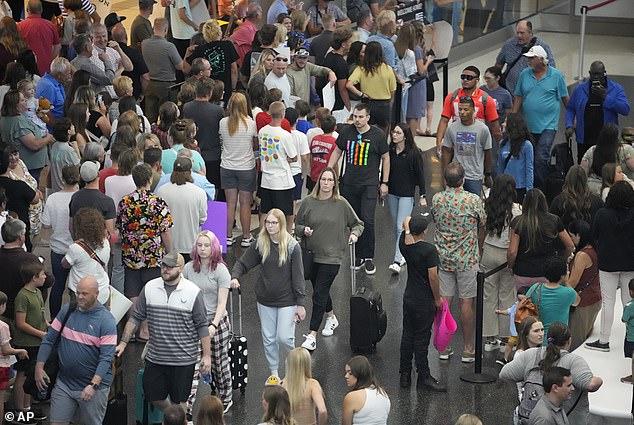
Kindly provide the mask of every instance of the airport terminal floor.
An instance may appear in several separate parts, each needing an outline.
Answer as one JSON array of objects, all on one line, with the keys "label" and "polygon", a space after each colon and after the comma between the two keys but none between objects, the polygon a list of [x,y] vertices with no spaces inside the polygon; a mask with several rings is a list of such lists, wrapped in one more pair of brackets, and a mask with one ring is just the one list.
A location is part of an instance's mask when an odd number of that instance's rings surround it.
[{"label": "airport terminal floor", "polygon": [[[368,356],[381,383],[385,386],[392,406],[388,424],[453,424],[461,413],[472,413],[478,416],[485,425],[512,424],[511,414],[517,403],[517,389],[514,383],[498,381],[481,385],[467,383],[460,380],[460,375],[473,370],[473,364],[461,364],[462,335],[459,328],[452,342],[457,354],[445,361],[439,360],[437,351],[430,346],[429,358],[431,374],[447,385],[448,393],[434,393],[416,389],[414,384],[410,389],[400,389],[398,370],[402,315],[402,299],[407,277],[407,267],[398,275],[392,275],[388,268],[393,254],[394,238],[387,206],[379,204],[376,210],[376,274],[368,277],[361,271],[357,272],[357,283],[381,292],[388,317],[388,329],[385,337],[378,345],[376,352]],[[317,336],[317,348],[313,353],[313,374],[324,390],[330,425],[340,423],[343,397],[348,390],[344,378],[344,367],[351,354],[349,343],[349,320],[348,301],[351,293],[349,263],[347,257],[332,288],[334,309],[340,324],[332,337]],[[261,397],[263,386],[269,374],[265,361],[253,287],[256,279],[257,270],[241,280],[243,291],[244,334],[249,340],[249,380],[245,395],[234,391],[234,405],[225,416],[226,424],[257,424],[262,416]],[[630,100],[634,99],[634,71],[632,57],[633,39],[628,37],[592,36],[586,38],[586,65],[596,59],[604,62],[609,76],[616,76],[626,87]],[[567,84],[572,85],[577,71],[578,34],[536,32],[550,45],[557,60],[557,66],[565,75]],[[134,342],[126,351],[123,358],[125,391],[128,395],[128,423],[133,424],[136,374],[142,364],[140,357],[143,346]],[[492,65],[500,45],[481,52],[474,52],[474,59],[460,63],[450,63],[449,76],[450,91],[459,86],[459,75],[465,65],[476,65],[482,70]],[[618,376],[626,375],[628,362],[618,352],[618,360],[613,367],[618,369],[608,379],[616,379],[617,383],[599,391],[631,392],[633,387],[618,382]],[[113,1],[113,10],[128,18],[124,23],[128,27],[137,12],[135,0]],[[495,363],[498,352],[484,353],[484,370],[497,375],[499,368]],[[226,262],[231,267],[244,248],[234,244],[226,256]],[[426,175],[438,174],[438,163],[432,161],[429,151],[425,156]],[[302,334],[308,332],[308,320],[297,325],[296,338],[297,347],[303,342]],[[437,98],[434,110],[436,124],[441,108],[441,83],[436,83]],[[423,150],[429,150],[434,145],[434,139],[418,137],[417,142]],[[313,289],[307,284],[307,311],[312,309],[310,298]],[[37,246],[36,254],[48,255],[48,246]],[[428,193],[437,190],[437,182],[430,179]],[[202,382],[199,387],[199,394],[204,394],[208,389]],[[621,125],[632,125],[633,121],[631,117],[622,121]],[[457,301],[451,310],[458,316]],[[615,327],[622,325],[615,319]],[[622,410],[629,411],[627,404]]]}]

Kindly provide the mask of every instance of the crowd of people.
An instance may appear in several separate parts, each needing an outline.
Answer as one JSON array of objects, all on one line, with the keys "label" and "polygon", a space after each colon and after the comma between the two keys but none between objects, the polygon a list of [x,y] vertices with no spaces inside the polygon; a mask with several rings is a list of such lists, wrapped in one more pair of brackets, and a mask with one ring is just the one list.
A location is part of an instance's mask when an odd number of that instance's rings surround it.
[{"label": "crowd of people", "polygon": [[[630,300],[634,278],[634,151],[628,138],[619,136],[618,117],[630,111],[623,87],[608,78],[604,63],[593,61],[587,80],[570,94],[546,42],[533,35],[531,22],[520,21],[491,68],[463,67],[459,88],[446,95],[437,130],[431,129],[436,74],[433,47],[425,45],[425,33],[434,27],[421,21],[397,22],[394,11],[375,2],[353,1],[346,15],[334,3],[320,0],[306,11],[292,0],[275,0],[265,16],[260,4],[223,4],[211,14],[228,20],[201,19],[187,0],[177,0],[151,23],[155,0],[140,0],[129,38],[120,16],[112,12],[102,22],[89,2],[65,0],[61,28],[44,18],[41,0],[28,0],[23,22],[8,15],[0,20],[1,139],[0,172],[0,266],[6,279],[0,294],[1,332],[0,393],[8,388],[10,367],[15,368],[14,407],[22,412],[31,409],[31,397],[21,389],[30,369],[40,391],[52,386],[50,421],[64,424],[80,412],[85,423],[102,424],[113,379],[110,363],[133,341],[145,342],[144,397],[165,413],[165,423],[182,424],[194,380],[212,374],[217,395],[203,398],[197,423],[218,423],[234,403],[229,350],[232,332],[227,313],[228,292],[258,265],[255,292],[269,379],[263,393],[264,423],[326,424],[328,413],[320,384],[312,376],[309,352],[316,350],[318,334],[329,338],[339,326],[330,292],[350,244],[356,244],[355,270],[375,275],[375,211],[378,200],[387,200],[390,214],[390,273],[399,274],[407,267],[399,370],[401,387],[409,387],[415,372],[417,389],[444,392],[447,387],[431,375],[427,358],[434,316],[457,295],[463,342],[461,362],[476,361],[474,334],[476,274],[509,264],[484,282],[484,333],[487,352],[504,345],[502,377],[521,383],[538,362],[547,396],[533,410],[531,424],[567,403],[578,389],[573,415],[555,423],[587,424],[587,392],[599,390],[602,382],[572,350],[586,341],[600,313],[600,338],[585,347],[608,352],[618,289],[628,327],[625,356],[632,357],[634,308]],[[343,400],[342,424],[386,423],[392,402],[364,356],[349,360],[344,373],[350,391]],[[562,104],[565,108],[565,137],[576,139],[578,158],[559,187],[552,174],[551,156]],[[443,174],[443,191],[427,196],[423,156],[414,139],[418,136],[434,136]],[[120,330],[109,312],[121,295],[133,302],[124,327]],[[60,372],[53,387],[43,365],[58,345]],[[50,260],[37,258],[31,251],[41,241],[42,229],[50,229]],[[539,314],[515,323],[517,306],[528,297]],[[226,201],[227,219],[208,215],[208,201]],[[301,347],[295,348],[296,326],[310,314],[310,322]],[[226,229],[226,241],[202,227],[206,222],[219,220]],[[222,246],[235,249],[244,248],[231,268],[224,260]],[[331,90],[335,101],[326,108],[321,97]],[[481,423],[472,415],[463,415],[457,423]],[[306,301],[306,279],[312,283],[312,303]],[[450,345],[438,357],[447,361],[454,352]]]}]

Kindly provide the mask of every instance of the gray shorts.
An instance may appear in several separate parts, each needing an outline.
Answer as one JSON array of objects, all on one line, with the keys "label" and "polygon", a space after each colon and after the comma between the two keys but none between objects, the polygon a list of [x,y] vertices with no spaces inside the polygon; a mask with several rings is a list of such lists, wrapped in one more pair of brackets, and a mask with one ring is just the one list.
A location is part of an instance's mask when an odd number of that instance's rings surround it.
[{"label": "gray shorts", "polygon": [[477,291],[477,283],[476,278],[477,274],[477,270],[463,271],[447,271],[440,269],[438,270],[440,289],[440,296],[451,297],[456,296],[456,289],[457,287],[458,297],[461,299],[475,298]]},{"label": "gray shorts", "polygon": [[251,170],[232,170],[221,168],[220,169],[220,176],[222,183],[222,189],[237,189],[238,191],[249,192],[254,192],[257,188],[257,173],[255,168]]},{"label": "gray shorts", "polygon": [[58,378],[51,394],[50,409],[50,423],[63,422],[71,422],[76,418],[77,414],[81,420],[80,422],[86,425],[101,425],[105,416],[110,388],[106,386],[101,386],[89,401],[83,401],[81,398],[82,391],[73,391]]}]

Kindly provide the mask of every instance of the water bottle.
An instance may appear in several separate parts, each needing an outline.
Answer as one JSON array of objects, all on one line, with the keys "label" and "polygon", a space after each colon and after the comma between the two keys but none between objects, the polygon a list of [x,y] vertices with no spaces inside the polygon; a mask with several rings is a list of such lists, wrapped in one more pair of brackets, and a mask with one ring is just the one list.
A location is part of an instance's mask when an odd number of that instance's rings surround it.
[{"label": "water bottle", "polygon": [[205,384],[211,385],[211,384],[213,381],[213,376],[210,371],[210,373],[202,375],[202,379]]},{"label": "water bottle", "polygon": [[50,379],[45,374],[44,379],[45,383],[46,381],[47,386],[44,390],[40,390],[38,393],[37,398],[41,401],[46,400],[48,397],[48,386],[50,385]]}]

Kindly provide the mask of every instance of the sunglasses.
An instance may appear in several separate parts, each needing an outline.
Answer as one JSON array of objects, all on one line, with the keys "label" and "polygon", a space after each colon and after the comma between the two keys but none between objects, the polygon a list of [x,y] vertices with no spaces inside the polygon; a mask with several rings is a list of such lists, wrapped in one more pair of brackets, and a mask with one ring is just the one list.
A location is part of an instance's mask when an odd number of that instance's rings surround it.
[{"label": "sunglasses", "polygon": [[278,62],[288,62],[288,58],[284,57],[277,57],[274,59]]},{"label": "sunglasses", "polygon": [[471,80],[476,79],[478,78],[478,77],[471,75],[465,74],[461,74],[460,76],[461,80],[473,81]]}]

